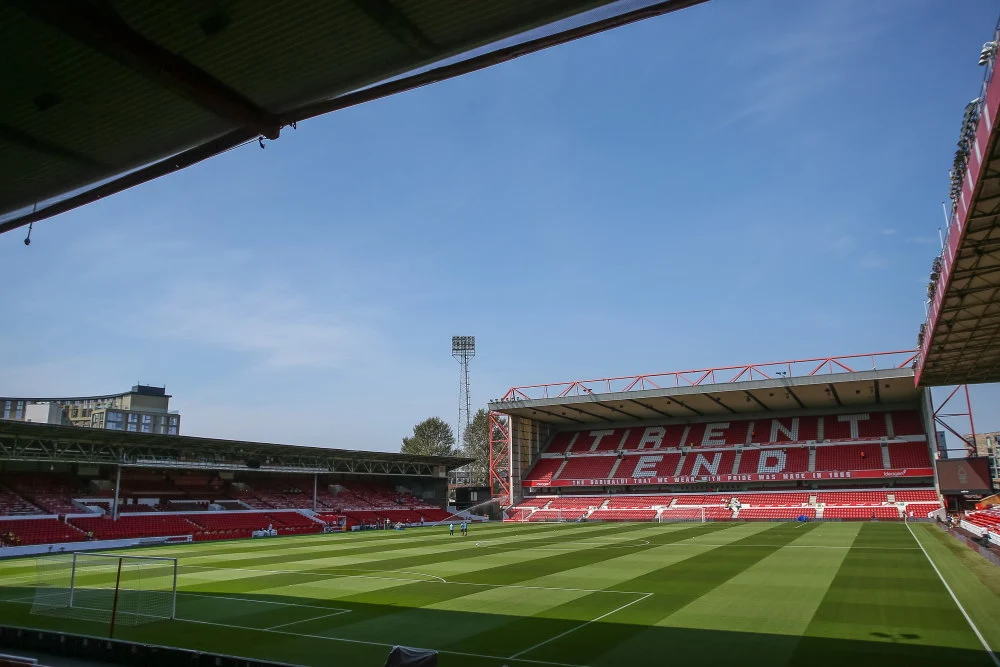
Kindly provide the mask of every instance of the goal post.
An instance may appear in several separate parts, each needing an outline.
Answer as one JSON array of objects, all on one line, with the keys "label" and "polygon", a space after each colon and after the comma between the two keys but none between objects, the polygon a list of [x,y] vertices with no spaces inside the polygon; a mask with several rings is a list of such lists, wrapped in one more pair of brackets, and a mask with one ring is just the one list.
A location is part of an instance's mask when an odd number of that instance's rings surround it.
[{"label": "goal post", "polygon": [[176,618],[178,562],[176,558],[103,553],[74,553],[42,557],[36,560],[36,584],[31,614],[69,617],[85,620],[108,623],[112,634],[116,625],[136,625]]},{"label": "goal post", "polygon": [[682,508],[674,507],[661,509],[656,520],[661,523],[686,522],[690,523],[693,522],[706,523],[706,508],[702,507],[684,507]]}]

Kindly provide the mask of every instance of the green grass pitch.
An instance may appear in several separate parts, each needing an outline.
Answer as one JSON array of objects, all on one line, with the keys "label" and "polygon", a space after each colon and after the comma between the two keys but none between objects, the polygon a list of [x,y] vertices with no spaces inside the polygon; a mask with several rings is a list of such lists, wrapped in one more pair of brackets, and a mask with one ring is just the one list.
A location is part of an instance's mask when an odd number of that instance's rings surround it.
[{"label": "green grass pitch", "polygon": [[[714,665],[969,665],[997,667],[1000,663],[985,647],[1000,648],[1000,571],[929,523],[571,524],[472,525],[470,537],[449,536],[445,527],[177,545],[126,552],[179,558],[177,619],[116,628],[116,638],[309,665],[380,666],[392,644],[437,649],[443,666],[527,666]],[[36,565],[32,558],[0,562],[0,623],[107,636],[107,616],[77,620],[30,613]]]}]

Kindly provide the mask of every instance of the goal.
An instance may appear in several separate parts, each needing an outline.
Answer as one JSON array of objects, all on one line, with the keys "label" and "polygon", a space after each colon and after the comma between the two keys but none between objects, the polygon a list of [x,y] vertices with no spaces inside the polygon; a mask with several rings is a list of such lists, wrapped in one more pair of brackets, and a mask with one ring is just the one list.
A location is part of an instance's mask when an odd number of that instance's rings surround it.
[{"label": "goal", "polygon": [[74,553],[41,557],[36,562],[37,579],[32,609],[33,614],[64,616],[109,624],[111,636],[116,625],[135,625],[176,618],[177,576],[177,559],[173,558],[94,553]]},{"label": "goal", "polygon": [[660,511],[656,520],[661,523],[684,522],[695,522],[706,523],[706,513],[704,507],[690,507],[688,508],[665,508]]}]

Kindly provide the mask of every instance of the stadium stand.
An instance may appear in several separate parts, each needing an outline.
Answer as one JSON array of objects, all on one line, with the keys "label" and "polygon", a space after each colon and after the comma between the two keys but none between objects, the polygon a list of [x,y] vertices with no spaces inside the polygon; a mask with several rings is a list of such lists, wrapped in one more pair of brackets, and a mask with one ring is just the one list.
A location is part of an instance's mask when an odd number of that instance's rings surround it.
[{"label": "stadium stand", "polygon": [[0,487],[0,516],[19,516],[42,515],[46,513],[20,496],[3,487]]},{"label": "stadium stand", "polygon": [[823,511],[823,519],[861,519],[898,520],[902,518],[899,509],[894,506],[870,506],[866,507],[826,507]]},{"label": "stadium stand", "polygon": [[905,442],[903,443],[890,443],[888,447],[891,468],[928,467],[932,465],[927,447],[923,442]]},{"label": "stadium stand", "polygon": [[876,444],[867,444],[863,445],[851,445],[816,447],[815,471],[848,471],[878,469],[884,467],[880,446]]},{"label": "stadium stand", "polygon": [[754,507],[750,508],[741,508],[738,512],[738,518],[742,520],[791,520],[803,516],[812,519],[816,517],[817,512],[815,508],[809,508]]},{"label": "stadium stand", "polygon": [[607,478],[610,474],[612,468],[617,461],[616,457],[610,456],[584,456],[567,458],[566,465],[554,476],[559,479],[596,479]]},{"label": "stadium stand", "polygon": [[92,533],[96,539],[114,539],[192,535],[201,528],[183,516],[173,515],[154,516],[142,515],[135,516],[123,515],[116,521],[108,517],[72,517],[68,522],[85,533]]},{"label": "stadium stand", "polygon": [[86,539],[86,534],[72,525],[65,523],[54,518],[41,518],[43,519],[0,520],[0,543],[4,546],[12,546],[31,545],[82,541]]},{"label": "stadium stand", "polygon": [[653,521],[657,515],[657,511],[650,509],[597,509],[589,515],[588,519],[592,520],[609,521]]},{"label": "stadium stand", "polygon": [[767,471],[770,466],[779,465],[784,458],[782,472],[807,472],[809,465],[809,448],[802,447],[754,449],[744,449],[737,474],[756,474]]}]

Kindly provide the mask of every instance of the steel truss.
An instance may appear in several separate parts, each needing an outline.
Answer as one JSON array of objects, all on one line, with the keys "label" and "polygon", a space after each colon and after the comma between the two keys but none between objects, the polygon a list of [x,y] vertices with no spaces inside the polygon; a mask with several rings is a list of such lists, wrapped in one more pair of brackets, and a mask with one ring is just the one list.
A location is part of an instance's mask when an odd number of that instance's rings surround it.
[{"label": "steel truss", "polygon": [[69,433],[55,437],[37,437],[0,431],[0,460],[51,463],[76,463],[120,465],[126,467],[159,468],[181,468],[292,473],[336,473],[373,475],[436,476],[438,465],[432,462],[393,460],[392,455],[381,456],[374,452],[366,452],[362,457],[331,449],[329,454],[295,452],[295,446],[282,453],[277,446],[265,453],[248,453],[238,442],[229,447],[217,446],[202,450],[160,445],[125,444],[103,441],[88,432],[78,437]]},{"label": "steel truss", "polygon": [[918,356],[915,350],[898,351],[807,359],[759,364],[750,364],[703,369],[531,385],[510,388],[500,401],[515,401],[643,390],[731,383],[745,381],[780,379],[828,374],[904,368],[913,364]]},{"label": "steel truss", "polygon": [[[955,386],[941,404],[932,410],[934,423],[941,426],[965,444],[968,457],[976,455],[976,436],[969,389],[967,384]],[[945,420],[955,418],[962,418],[967,419],[971,436],[971,441],[960,433]],[[959,392],[964,392],[965,406],[965,412],[944,412],[944,410]],[[963,406],[959,405],[957,409],[961,410]],[[929,438],[936,434],[928,434]],[[937,442],[936,449],[941,445]]]},{"label": "steel truss", "polygon": [[508,507],[512,503],[510,471],[511,467],[512,444],[510,418],[502,413],[491,411],[489,415],[489,477],[492,494],[502,508]]}]

